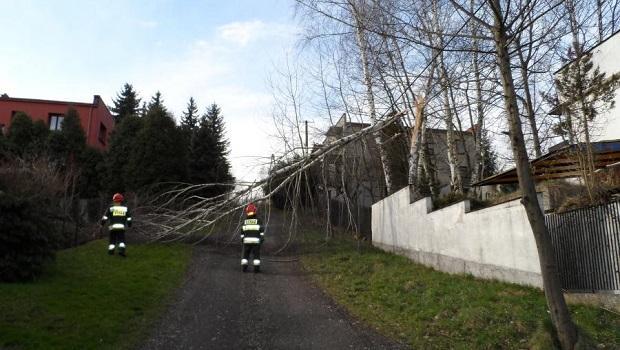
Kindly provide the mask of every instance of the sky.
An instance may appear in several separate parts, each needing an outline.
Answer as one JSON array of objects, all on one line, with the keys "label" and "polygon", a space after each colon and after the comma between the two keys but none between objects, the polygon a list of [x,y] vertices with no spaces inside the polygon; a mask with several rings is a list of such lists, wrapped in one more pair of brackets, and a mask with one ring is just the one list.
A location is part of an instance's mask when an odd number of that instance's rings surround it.
[{"label": "sky", "polygon": [[260,169],[275,150],[271,118],[272,112],[272,94],[268,81],[271,74],[295,48],[299,32],[293,17],[293,0],[217,0],[81,1],[56,0],[50,1],[0,0],[0,34],[3,42],[0,51],[0,92],[15,97],[91,102],[94,94],[101,95],[108,107],[125,82],[131,83],[144,101],[160,90],[165,104],[178,120],[191,95],[196,99],[202,113],[210,103],[216,103],[221,107],[231,145],[230,158],[235,176],[240,180],[251,181],[260,177]]}]

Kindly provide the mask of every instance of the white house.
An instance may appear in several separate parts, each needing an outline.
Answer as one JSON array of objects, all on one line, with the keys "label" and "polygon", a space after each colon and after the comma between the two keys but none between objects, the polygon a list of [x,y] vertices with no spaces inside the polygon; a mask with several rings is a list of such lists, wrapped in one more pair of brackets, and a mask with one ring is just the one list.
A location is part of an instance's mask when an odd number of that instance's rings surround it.
[{"label": "white house", "polygon": [[[592,54],[592,61],[595,66],[599,66],[601,72],[606,73],[607,76],[620,72],[620,31],[616,33],[589,50],[588,52]],[[594,127],[592,134],[592,141],[613,140],[620,139],[620,89],[616,90],[615,107],[606,113],[600,116]]]}]

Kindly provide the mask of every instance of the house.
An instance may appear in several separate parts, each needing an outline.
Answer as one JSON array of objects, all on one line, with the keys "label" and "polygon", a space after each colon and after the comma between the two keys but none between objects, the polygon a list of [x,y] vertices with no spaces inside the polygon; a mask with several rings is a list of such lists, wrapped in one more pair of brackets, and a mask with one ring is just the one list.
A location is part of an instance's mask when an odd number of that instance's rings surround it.
[{"label": "house", "polygon": [[[328,185],[332,192],[331,198],[337,198],[344,197],[345,190],[349,200],[354,201],[357,205],[368,207],[377,201],[386,197],[384,177],[377,145],[373,135],[368,135],[346,146],[337,154],[333,154],[325,158]],[[383,143],[388,155],[394,190],[398,190],[408,184],[408,141],[410,129],[399,123],[394,123],[389,127],[382,129],[382,135]],[[447,153],[447,130],[443,129],[427,128],[427,151],[430,165],[433,170],[437,188],[441,194],[449,193],[451,176]],[[474,138],[471,130],[460,132],[454,130],[457,158],[457,165],[465,187],[469,187],[471,180],[471,172],[468,165],[468,158],[470,164],[476,164],[478,158],[475,153]],[[366,123],[354,122],[347,120],[347,115],[343,114],[336,124],[327,130],[325,139],[322,144],[314,147],[320,147],[357,132],[371,125]]]},{"label": "house", "polygon": [[[599,67],[601,73],[605,73],[607,77],[620,72],[620,62],[617,58],[620,53],[620,30],[597,45],[585,52],[585,54],[592,53],[591,61],[594,65]],[[598,116],[595,124],[591,133],[592,141],[613,140],[620,139],[620,89],[617,89],[614,98],[616,107]],[[570,62],[555,72],[556,77],[572,62]],[[550,114],[559,115],[559,110],[553,110]]]},{"label": "house", "polygon": [[[434,170],[438,188],[440,194],[444,195],[450,192],[451,175],[448,157],[447,129],[426,128],[427,148],[427,152],[431,166]],[[475,142],[473,133],[470,129],[465,131],[453,131],[455,140],[457,169],[461,177],[464,188],[469,188],[471,184],[471,179],[472,171],[470,171],[470,165],[477,164],[478,156],[475,151]]]},{"label": "house", "polygon": [[3,94],[0,98],[0,129],[5,130],[10,126],[12,118],[19,112],[23,112],[29,115],[34,121],[41,120],[47,124],[50,130],[60,130],[64,115],[70,107],[75,109],[79,114],[82,127],[85,131],[87,143],[90,146],[102,150],[107,149],[109,136],[114,127],[114,120],[111,113],[99,95],[95,95],[92,103],[74,102],[47,100],[24,98],[14,98]]}]

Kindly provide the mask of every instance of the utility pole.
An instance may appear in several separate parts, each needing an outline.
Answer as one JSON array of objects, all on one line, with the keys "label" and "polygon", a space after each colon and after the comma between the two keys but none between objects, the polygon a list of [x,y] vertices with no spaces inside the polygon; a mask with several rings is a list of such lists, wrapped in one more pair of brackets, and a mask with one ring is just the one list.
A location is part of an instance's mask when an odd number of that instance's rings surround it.
[{"label": "utility pole", "polygon": [[309,155],[309,151],[308,136],[308,121],[306,120],[304,121],[305,125],[305,140],[306,150],[306,154]]}]

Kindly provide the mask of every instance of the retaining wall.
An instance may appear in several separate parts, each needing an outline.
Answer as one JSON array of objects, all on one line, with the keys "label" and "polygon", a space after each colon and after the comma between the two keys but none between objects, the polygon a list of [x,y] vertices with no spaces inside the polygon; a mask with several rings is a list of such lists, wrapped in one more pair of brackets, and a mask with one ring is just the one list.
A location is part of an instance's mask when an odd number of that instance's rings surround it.
[{"label": "retaining wall", "polygon": [[524,209],[519,199],[481,210],[470,212],[469,201],[464,201],[439,210],[432,211],[432,199],[427,197],[410,204],[409,189],[406,187],[398,192],[372,205],[372,240],[374,245],[384,250],[406,256],[415,261],[442,271],[453,273],[468,273],[478,277],[499,280],[538,287],[543,287],[536,244]]}]

